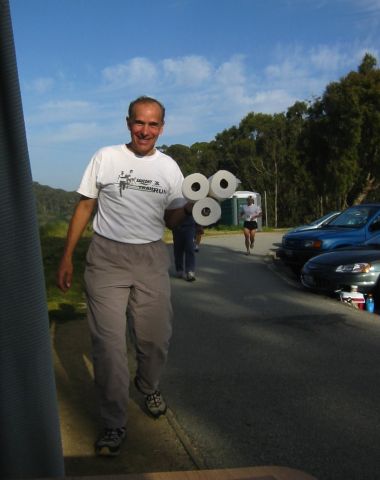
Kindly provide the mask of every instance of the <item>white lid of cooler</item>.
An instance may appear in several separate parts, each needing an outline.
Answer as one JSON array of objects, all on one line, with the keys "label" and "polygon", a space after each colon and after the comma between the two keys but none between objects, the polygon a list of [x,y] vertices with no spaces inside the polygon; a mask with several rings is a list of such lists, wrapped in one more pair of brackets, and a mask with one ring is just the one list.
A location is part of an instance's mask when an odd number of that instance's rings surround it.
[{"label": "white lid of cooler", "polygon": [[362,293],[358,292],[341,292],[340,295],[342,299],[346,299],[350,298],[351,300],[356,302],[359,303],[364,303],[364,296]]}]

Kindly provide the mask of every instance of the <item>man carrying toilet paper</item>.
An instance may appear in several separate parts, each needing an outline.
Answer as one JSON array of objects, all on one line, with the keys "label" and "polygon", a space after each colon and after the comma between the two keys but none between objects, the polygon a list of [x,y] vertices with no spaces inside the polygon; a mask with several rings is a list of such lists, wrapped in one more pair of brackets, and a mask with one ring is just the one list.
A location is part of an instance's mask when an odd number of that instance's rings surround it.
[{"label": "man carrying toilet paper", "polygon": [[81,196],[70,223],[63,256],[57,273],[57,284],[64,293],[70,288],[73,274],[73,252],[94,211],[93,227],[94,233],[86,258],[85,282],[88,321],[91,334],[95,381],[99,396],[100,416],[102,431],[95,444],[97,455],[117,456],[126,433],[127,409],[130,384],[125,337],[127,328],[125,313],[128,307],[128,322],[133,332],[136,349],[137,369],[134,383],[138,391],[144,395],[146,409],[154,418],[166,413],[166,403],[159,389],[159,380],[166,361],[172,329],[172,312],[168,271],[170,263],[167,247],[162,241],[165,225],[171,229],[191,214],[192,203],[186,201],[182,194],[183,176],[175,160],[155,149],[156,141],[163,130],[165,110],[161,102],[149,97],[139,97],[129,105],[127,124],[131,137],[130,143],[105,147],[95,153],[85,172],[78,190]]},{"label": "man carrying toilet paper", "polygon": [[262,212],[260,207],[254,204],[254,199],[252,195],[247,198],[247,204],[243,205],[240,213],[240,217],[244,219],[243,230],[244,235],[245,239],[246,255],[250,255],[250,251],[254,246],[255,236],[257,228],[257,218],[261,216]]}]

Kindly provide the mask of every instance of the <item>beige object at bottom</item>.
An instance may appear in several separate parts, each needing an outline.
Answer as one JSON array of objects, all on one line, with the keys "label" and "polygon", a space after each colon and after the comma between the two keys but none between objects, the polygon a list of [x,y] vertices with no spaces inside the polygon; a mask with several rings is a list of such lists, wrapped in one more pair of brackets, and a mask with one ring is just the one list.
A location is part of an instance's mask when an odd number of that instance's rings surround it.
[{"label": "beige object at bottom", "polygon": [[304,472],[297,470],[284,467],[268,466],[253,467],[230,469],[206,470],[175,472],[163,472],[125,475],[109,476],[102,477],[98,476],[88,477],[70,477],[70,480],[317,480],[316,478]]}]

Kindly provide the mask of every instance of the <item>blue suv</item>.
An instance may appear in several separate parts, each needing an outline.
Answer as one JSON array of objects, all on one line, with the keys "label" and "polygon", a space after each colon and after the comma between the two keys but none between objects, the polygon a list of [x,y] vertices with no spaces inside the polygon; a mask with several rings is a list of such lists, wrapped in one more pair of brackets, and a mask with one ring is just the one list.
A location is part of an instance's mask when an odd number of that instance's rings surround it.
[{"label": "blue suv", "polygon": [[334,219],[326,225],[318,229],[296,232],[290,232],[284,235],[282,240],[282,244],[277,252],[277,256],[294,270],[298,272],[306,261],[315,256],[338,248],[360,244],[367,240],[380,231],[380,203],[375,204],[365,204],[353,206],[345,210]]}]

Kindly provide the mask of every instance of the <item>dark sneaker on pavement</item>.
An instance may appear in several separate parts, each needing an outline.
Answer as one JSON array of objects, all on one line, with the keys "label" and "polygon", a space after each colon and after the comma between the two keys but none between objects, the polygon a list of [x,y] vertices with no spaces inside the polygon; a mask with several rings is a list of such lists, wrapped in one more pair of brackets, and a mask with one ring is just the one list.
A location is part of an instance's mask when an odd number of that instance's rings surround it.
[{"label": "dark sneaker on pavement", "polygon": [[109,428],[105,428],[95,443],[95,451],[96,455],[101,456],[118,456],[120,452],[120,447],[126,435],[126,430],[126,427],[116,428],[115,429]]},{"label": "dark sneaker on pavement", "polygon": [[154,393],[145,396],[145,405],[150,414],[154,417],[157,418],[166,413],[167,407],[166,403],[163,397],[159,391],[155,391]]}]

